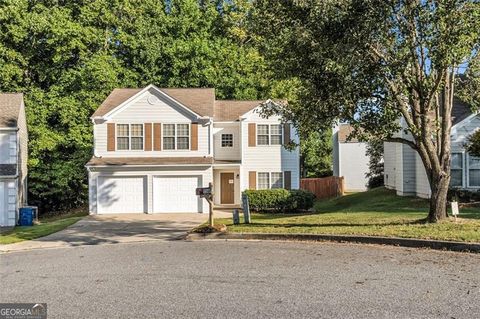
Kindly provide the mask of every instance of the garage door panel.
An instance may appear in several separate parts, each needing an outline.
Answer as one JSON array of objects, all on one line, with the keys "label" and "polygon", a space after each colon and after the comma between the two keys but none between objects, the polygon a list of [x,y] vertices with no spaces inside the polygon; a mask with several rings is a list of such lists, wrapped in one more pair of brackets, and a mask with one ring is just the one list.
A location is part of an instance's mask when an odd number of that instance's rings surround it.
[{"label": "garage door panel", "polygon": [[113,213],[145,213],[145,177],[99,177],[98,184],[97,199],[98,197],[98,214]]},{"label": "garage door panel", "polygon": [[154,212],[164,213],[198,212],[202,212],[202,202],[195,194],[195,189],[201,186],[201,176],[163,176],[161,177],[154,177],[153,182],[153,208]]}]

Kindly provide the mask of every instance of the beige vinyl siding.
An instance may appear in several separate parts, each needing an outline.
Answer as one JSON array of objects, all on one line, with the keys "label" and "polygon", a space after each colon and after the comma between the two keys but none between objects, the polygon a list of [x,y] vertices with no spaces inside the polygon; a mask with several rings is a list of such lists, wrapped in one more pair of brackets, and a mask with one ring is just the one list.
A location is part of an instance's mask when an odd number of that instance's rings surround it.
[{"label": "beige vinyl siding", "polygon": [[[287,150],[281,145],[264,145],[248,146],[248,127],[249,123],[264,124],[279,124],[280,120],[278,116],[273,116],[267,119],[260,117],[258,113],[251,111],[246,115],[246,119],[241,122],[242,141],[242,145],[245,145],[242,150],[241,185],[242,190],[250,188],[248,179],[249,171],[264,172],[278,172],[291,171],[291,185],[292,189],[298,189],[300,176],[299,165],[299,152],[298,148],[292,151]],[[299,142],[295,129],[292,126],[290,137],[292,141]]]},{"label": "beige vinyl siding", "polygon": [[[145,177],[147,181],[147,188],[146,205],[148,214],[153,212],[153,178],[157,176],[201,176],[202,187],[207,187],[209,183],[213,181],[213,172],[211,167],[198,167],[178,166],[176,167],[164,167],[136,168],[118,167],[95,169],[89,173],[89,208],[90,214],[96,214],[98,209],[97,204],[97,184],[99,176],[132,176]],[[208,203],[203,200],[202,213],[208,213]],[[192,196],[196,196],[194,193]]]},{"label": "beige vinyl siding", "polygon": [[[107,123],[143,124],[147,122],[150,123],[175,124],[190,124],[197,119],[190,113],[176,106],[172,106],[166,103],[160,95],[152,90],[150,90],[139,97],[120,111],[114,114],[109,122],[94,124],[95,144],[95,152],[97,156],[114,157],[140,157],[144,156],[151,157],[166,157],[171,156],[184,157],[193,156],[191,157],[206,156],[209,154],[208,145],[209,127],[206,122],[199,122],[198,129],[198,150],[171,150],[151,151],[135,150],[107,152]],[[150,104],[148,98],[154,95],[160,99],[154,104]]]},{"label": "beige vinyl siding", "polygon": [[[222,123],[214,124],[213,135],[214,154],[214,158],[220,160],[241,160],[241,144],[240,127],[240,123]],[[221,142],[222,138],[222,134],[233,134],[233,147],[222,147]]]}]

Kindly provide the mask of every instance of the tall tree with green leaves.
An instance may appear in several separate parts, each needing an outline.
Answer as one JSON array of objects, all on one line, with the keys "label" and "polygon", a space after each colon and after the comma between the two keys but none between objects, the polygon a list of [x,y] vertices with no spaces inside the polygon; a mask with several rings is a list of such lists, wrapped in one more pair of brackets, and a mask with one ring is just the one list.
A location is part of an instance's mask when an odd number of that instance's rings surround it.
[{"label": "tall tree with green leaves", "polygon": [[[282,1],[256,0],[255,29],[261,38],[258,42],[281,77],[296,77],[303,82],[302,103],[291,104],[287,112],[296,123],[304,128],[316,129],[327,126],[338,119],[352,123],[356,129],[354,134],[366,141],[372,137],[408,145],[418,153],[422,161],[430,183],[431,195],[428,221],[435,222],[447,216],[447,192],[450,179],[452,107],[453,96],[457,95],[473,105],[478,105],[480,65],[480,3],[475,0],[291,0]],[[394,134],[401,130],[407,130],[411,138],[399,138]]]},{"label": "tall tree with green leaves", "polygon": [[467,150],[469,154],[473,156],[480,157],[480,130],[477,130],[477,131],[470,135],[468,139],[467,145]]},{"label": "tall tree with green leaves", "polygon": [[6,0],[0,2],[0,91],[24,92],[29,133],[29,200],[45,210],[69,209],[87,202],[87,174],[84,166],[92,154],[92,125],[89,117],[114,87],[142,87],[150,83],[163,87],[216,87],[218,98],[260,99],[269,97],[273,83],[268,81],[269,75],[263,58],[248,38],[246,25],[251,3],[247,1],[189,0],[91,0],[87,1],[65,0]]},{"label": "tall tree with green leaves", "polygon": [[302,176],[309,178],[316,178],[330,176],[332,175],[332,168],[333,164],[332,153],[333,149],[332,138],[332,131],[331,129],[321,132],[313,132],[303,137],[300,143]]}]

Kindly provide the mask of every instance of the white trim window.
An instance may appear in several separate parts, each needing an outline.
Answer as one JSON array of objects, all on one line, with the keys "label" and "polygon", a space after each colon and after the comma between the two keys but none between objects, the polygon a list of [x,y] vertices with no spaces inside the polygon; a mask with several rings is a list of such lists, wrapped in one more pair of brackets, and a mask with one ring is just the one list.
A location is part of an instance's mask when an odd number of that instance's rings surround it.
[{"label": "white trim window", "polygon": [[221,134],[221,147],[225,147],[229,148],[233,147],[233,134],[229,133],[225,134]]},{"label": "white trim window", "polygon": [[282,125],[278,124],[257,124],[257,145],[282,145]]},{"label": "white trim window", "polygon": [[284,187],[283,174],[282,172],[258,172],[258,189],[279,189]]},{"label": "white trim window", "polygon": [[190,124],[163,124],[163,150],[190,150]]},{"label": "white trim window", "polygon": [[116,124],[116,136],[117,134],[116,143],[116,150],[144,150],[143,128],[143,124]]},{"label": "white trim window", "polygon": [[270,189],[270,177],[268,172],[259,172],[258,175],[258,188],[259,190],[266,189]]},{"label": "white trim window", "polygon": [[273,145],[281,145],[282,143],[282,125],[278,124],[273,124],[275,125],[270,125],[270,144]]},{"label": "white trim window", "polygon": [[130,127],[131,134],[130,139],[130,149],[133,150],[142,150],[144,149],[143,142],[144,141],[143,136],[143,124],[131,124]]},{"label": "white trim window", "polygon": [[463,157],[463,153],[452,153],[451,158],[451,173],[450,186],[455,187],[463,187],[463,164],[464,162]]},{"label": "white trim window", "polygon": [[480,158],[478,157],[470,156],[469,154],[468,159],[468,175],[469,187],[480,187]]},{"label": "white trim window", "polygon": [[271,175],[271,189],[275,189],[282,188],[284,187],[283,182],[283,173],[281,172],[272,172]]}]

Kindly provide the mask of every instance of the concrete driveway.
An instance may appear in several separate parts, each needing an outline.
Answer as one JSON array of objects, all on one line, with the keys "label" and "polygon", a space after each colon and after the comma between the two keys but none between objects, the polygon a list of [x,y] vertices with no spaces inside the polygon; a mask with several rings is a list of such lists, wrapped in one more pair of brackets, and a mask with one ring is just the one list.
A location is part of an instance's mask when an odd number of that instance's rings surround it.
[{"label": "concrete driveway", "polygon": [[[63,230],[44,237],[29,241],[6,245],[0,245],[0,252],[5,252],[36,249],[70,247],[88,245],[108,244],[151,241],[156,240],[176,240],[184,237],[186,232],[208,220],[208,214],[188,213],[166,214],[122,214],[94,215],[88,216],[71,226]],[[216,218],[232,216],[226,211],[215,211]]]}]

